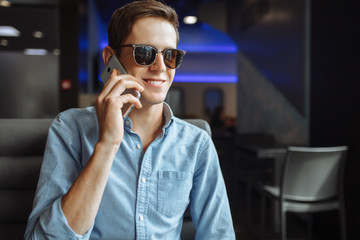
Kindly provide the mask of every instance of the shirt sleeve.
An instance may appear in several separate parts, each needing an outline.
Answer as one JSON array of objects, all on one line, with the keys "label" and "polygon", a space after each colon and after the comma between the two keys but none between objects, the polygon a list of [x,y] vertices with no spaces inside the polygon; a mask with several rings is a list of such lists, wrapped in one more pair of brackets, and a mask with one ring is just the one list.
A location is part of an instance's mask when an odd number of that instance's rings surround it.
[{"label": "shirt sleeve", "polygon": [[41,169],[37,188],[34,200],[33,209],[29,217],[27,227],[25,233],[25,239],[89,239],[93,225],[85,235],[77,235],[69,226],[65,216],[62,211],[61,204],[61,198],[69,189],[77,177],[82,168],[81,163],[80,138],[78,132],[75,127],[69,124],[70,120],[68,115],[62,112],[54,121],[50,127]]},{"label": "shirt sleeve", "polygon": [[194,176],[193,188],[190,197],[190,209],[193,222],[196,229],[196,239],[200,239],[215,240],[220,239],[224,240],[229,239],[235,239],[235,235],[227,193],[220,167],[217,153],[214,145],[210,137],[205,136],[199,150],[198,160]]}]

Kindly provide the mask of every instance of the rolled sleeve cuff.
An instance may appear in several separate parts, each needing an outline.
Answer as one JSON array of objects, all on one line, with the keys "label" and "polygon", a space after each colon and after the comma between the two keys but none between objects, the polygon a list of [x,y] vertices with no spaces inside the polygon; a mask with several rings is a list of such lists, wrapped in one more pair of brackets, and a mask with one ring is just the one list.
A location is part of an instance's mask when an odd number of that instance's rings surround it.
[{"label": "rolled sleeve cuff", "polygon": [[41,227],[44,231],[45,234],[48,239],[65,239],[63,240],[72,239],[85,240],[89,239],[94,225],[94,222],[86,234],[82,235],[75,233],[69,225],[61,207],[61,196],[49,207],[49,209],[42,214],[40,218],[40,223]]}]

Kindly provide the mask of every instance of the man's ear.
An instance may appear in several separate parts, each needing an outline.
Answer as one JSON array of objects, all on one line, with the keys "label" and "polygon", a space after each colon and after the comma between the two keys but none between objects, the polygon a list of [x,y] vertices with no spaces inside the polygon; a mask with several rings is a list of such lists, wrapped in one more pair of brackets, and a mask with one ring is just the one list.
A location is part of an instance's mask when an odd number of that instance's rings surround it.
[{"label": "man's ear", "polygon": [[115,51],[109,46],[106,46],[103,51],[102,54],[103,60],[105,64],[106,65],[111,57],[111,56],[115,55]]}]

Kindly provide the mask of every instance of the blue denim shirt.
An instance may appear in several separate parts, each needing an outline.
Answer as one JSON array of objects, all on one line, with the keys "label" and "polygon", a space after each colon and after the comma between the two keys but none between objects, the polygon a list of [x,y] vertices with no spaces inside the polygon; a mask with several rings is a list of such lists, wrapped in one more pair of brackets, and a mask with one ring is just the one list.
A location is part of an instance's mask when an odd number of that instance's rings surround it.
[{"label": "blue denim shirt", "polygon": [[144,153],[140,137],[132,131],[132,124],[131,119],[127,117],[124,125],[125,131],[123,140],[114,160],[110,174],[95,221],[89,231],[84,235],[78,235],[69,226],[61,208],[60,202],[62,197],[69,189],[92,154],[98,138],[98,125],[95,109],[91,107],[83,109],[71,109],[59,114],[50,128],[32,213],[29,218],[25,235],[25,239],[169,239],[179,239],[182,226],[184,212],[189,204],[194,225],[197,230],[197,239],[235,239],[232,220],[225,187],[216,151],[211,139],[206,132],[173,116],[169,107],[164,103],[164,115],[166,122],[162,132],[149,146]]}]

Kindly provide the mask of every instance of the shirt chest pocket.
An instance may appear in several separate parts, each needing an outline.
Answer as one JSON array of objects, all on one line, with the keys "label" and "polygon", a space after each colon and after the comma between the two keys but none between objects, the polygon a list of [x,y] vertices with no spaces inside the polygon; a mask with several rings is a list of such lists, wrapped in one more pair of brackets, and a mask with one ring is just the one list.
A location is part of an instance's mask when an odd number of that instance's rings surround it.
[{"label": "shirt chest pocket", "polygon": [[178,214],[183,214],[189,202],[189,198],[192,185],[192,180],[193,176],[192,172],[180,171],[159,171],[158,173],[157,206],[157,210],[162,213],[170,217],[174,216]]}]

